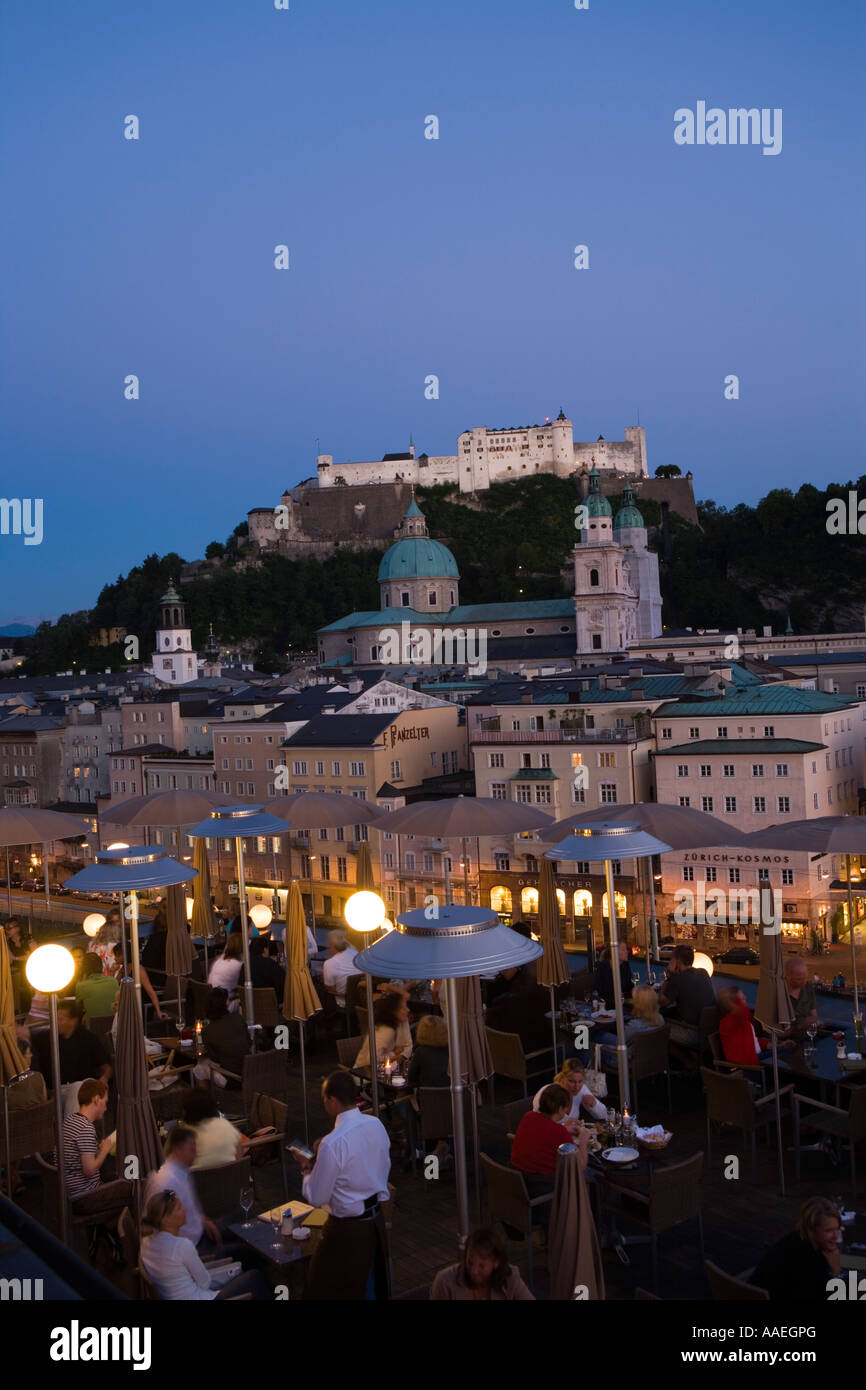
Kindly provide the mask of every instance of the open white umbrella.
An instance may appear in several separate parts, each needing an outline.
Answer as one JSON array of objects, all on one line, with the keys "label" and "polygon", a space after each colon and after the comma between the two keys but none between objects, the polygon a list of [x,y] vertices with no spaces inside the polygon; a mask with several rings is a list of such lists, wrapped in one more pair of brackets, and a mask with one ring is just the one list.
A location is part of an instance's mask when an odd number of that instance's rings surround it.
[{"label": "open white umbrella", "polygon": [[46,910],[50,910],[50,890],[48,868],[45,850],[46,843],[55,840],[76,838],[88,835],[90,828],[88,821],[82,817],[31,807],[7,807],[0,810],[0,845],[6,848],[7,904],[9,915],[12,915],[11,889],[11,876],[9,854],[9,847],[39,843],[43,844],[43,863]]}]

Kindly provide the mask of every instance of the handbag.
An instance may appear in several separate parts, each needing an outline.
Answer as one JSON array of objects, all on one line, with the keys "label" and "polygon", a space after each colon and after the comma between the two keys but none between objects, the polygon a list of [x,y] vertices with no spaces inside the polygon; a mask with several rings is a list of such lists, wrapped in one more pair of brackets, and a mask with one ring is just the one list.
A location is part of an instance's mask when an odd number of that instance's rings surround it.
[{"label": "handbag", "polygon": [[594,1049],[594,1065],[585,1071],[585,1085],[598,1100],[606,1098],[608,1093],[606,1075],[601,1068],[601,1046],[597,1043]]}]

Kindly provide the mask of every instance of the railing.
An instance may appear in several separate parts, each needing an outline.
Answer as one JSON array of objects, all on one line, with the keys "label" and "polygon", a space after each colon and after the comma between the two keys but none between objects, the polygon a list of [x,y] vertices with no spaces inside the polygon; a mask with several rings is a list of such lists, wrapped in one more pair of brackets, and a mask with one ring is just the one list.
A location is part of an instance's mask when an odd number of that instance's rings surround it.
[{"label": "railing", "polygon": [[635,728],[622,729],[584,729],[560,727],[552,730],[535,731],[529,730],[498,731],[480,729],[470,731],[469,743],[508,744],[537,743],[598,742],[629,743],[637,740]]}]

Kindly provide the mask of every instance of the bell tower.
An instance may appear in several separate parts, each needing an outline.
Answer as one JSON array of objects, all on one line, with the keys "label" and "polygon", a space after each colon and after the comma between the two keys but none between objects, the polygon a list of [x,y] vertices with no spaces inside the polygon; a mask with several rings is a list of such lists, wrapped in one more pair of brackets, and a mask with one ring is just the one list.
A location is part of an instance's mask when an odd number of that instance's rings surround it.
[{"label": "bell tower", "polygon": [[198,670],[197,654],[191,648],[191,631],[186,624],[185,604],[172,581],[160,601],[160,625],[156,633],[156,650],[153,655],[152,668],[154,675],[166,684],[177,685],[193,681],[197,678]]}]

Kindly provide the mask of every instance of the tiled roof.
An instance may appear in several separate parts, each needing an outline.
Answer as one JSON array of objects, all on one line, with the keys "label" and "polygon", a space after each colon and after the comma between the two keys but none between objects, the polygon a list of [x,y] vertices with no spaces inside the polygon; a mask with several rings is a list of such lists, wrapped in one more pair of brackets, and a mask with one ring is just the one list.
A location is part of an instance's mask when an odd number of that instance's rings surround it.
[{"label": "tiled roof", "polygon": [[299,730],[284,741],[284,747],[311,747],[324,746],[352,748],[357,747],[372,747],[378,740],[380,735],[394,722],[398,712],[386,714],[358,715],[319,715],[312,718]]},{"label": "tiled roof", "polygon": [[698,740],[692,743],[677,745],[673,747],[662,745],[657,748],[656,756],[673,756],[727,754],[802,754],[824,749],[825,744],[793,739],[756,738],[754,739],[732,739]]},{"label": "tiled roof", "polygon": [[721,698],[696,699],[685,698],[655,711],[655,718],[714,716],[736,717],[793,714],[820,714],[853,709],[858,702],[851,697],[807,690],[773,683],[742,691],[732,689],[731,693]]}]

